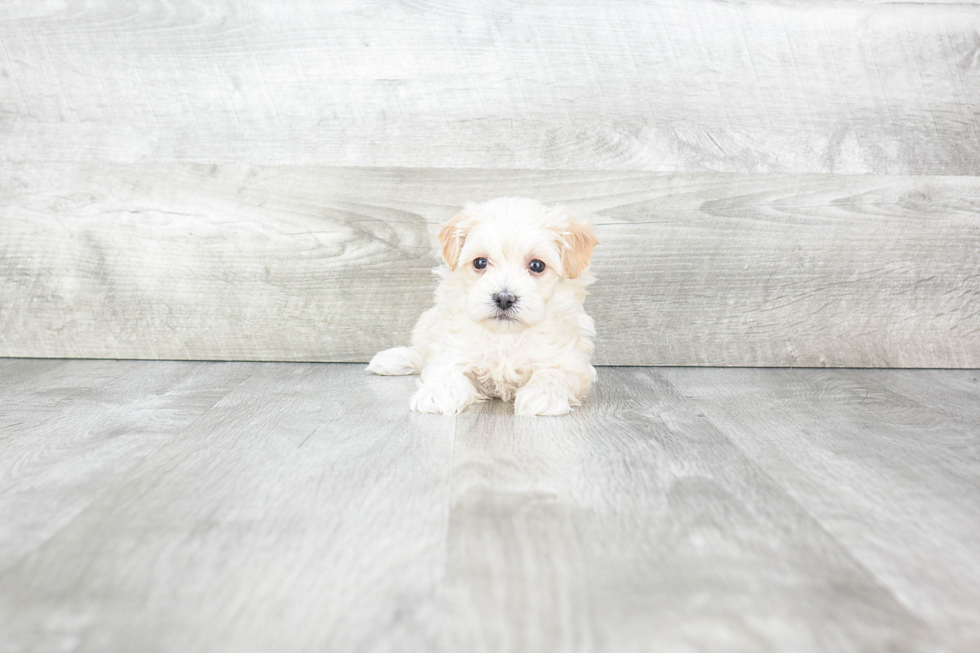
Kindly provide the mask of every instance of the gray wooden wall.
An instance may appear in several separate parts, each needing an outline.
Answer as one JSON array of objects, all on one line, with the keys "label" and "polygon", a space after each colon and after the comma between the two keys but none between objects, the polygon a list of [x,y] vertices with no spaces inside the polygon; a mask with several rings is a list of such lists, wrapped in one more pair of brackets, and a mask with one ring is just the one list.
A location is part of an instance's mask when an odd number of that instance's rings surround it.
[{"label": "gray wooden wall", "polygon": [[980,367],[980,2],[597,0],[459,2],[94,0],[86,3],[3,2],[0,14],[0,356],[362,361],[381,348],[405,342],[415,318],[431,301],[435,227],[465,201],[515,193],[565,203],[591,215],[602,241],[593,264],[599,280],[588,303],[599,327],[598,362],[620,364]]}]

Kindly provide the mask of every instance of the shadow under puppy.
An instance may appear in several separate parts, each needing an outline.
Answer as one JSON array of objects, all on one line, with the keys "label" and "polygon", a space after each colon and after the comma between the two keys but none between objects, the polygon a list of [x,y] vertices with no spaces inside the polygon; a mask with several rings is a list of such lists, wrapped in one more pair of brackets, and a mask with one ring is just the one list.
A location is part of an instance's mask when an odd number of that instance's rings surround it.
[{"label": "shadow under puppy", "polygon": [[597,241],[591,228],[569,211],[521,198],[500,198],[480,204],[469,204],[439,230],[439,240],[446,265],[434,270],[441,280],[435,294],[435,306],[422,315],[413,331],[411,347],[398,347],[377,353],[367,369],[379,375],[404,375],[421,373],[421,385],[409,404],[413,410],[426,413],[459,413],[471,404],[495,397],[514,402],[517,415],[564,415],[587,395],[597,375],[590,361],[593,350],[594,322],[582,309],[587,286],[595,280],[588,268]]}]

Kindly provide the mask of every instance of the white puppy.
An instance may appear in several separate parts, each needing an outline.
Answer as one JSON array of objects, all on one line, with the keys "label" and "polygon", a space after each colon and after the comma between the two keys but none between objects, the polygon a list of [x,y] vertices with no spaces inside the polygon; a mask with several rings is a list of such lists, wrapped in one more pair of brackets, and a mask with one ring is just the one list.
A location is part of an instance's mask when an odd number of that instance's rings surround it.
[{"label": "white puppy", "polygon": [[591,228],[564,208],[550,208],[530,199],[501,198],[479,204],[470,204],[441,228],[439,239],[446,265],[434,270],[441,280],[435,294],[435,306],[422,315],[413,331],[412,346],[389,349],[374,355],[367,370],[382,375],[421,374],[421,386],[411,401],[411,409],[426,413],[459,413],[472,403],[494,397],[514,401],[516,415],[562,415],[581,403],[596,378],[590,360],[595,332],[593,320],[582,310],[587,286],[595,280],[587,270],[596,240]]}]

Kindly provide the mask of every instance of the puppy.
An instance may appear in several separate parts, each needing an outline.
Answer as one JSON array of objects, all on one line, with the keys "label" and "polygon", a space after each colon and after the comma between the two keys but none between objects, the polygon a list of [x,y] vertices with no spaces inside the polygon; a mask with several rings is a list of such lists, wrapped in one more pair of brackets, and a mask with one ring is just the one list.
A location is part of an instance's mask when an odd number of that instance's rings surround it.
[{"label": "puppy", "polygon": [[530,199],[500,198],[480,204],[469,204],[440,229],[438,237],[445,263],[434,271],[441,280],[435,294],[435,306],[422,315],[413,331],[411,347],[398,347],[377,353],[370,362],[368,371],[381,375],[421,374],[421,383],[409,406],[422,413],[458,414],[469,405],[495,397],[513,402],[516,415],[562,415],[581,403],[597,376],[590,360],[593,350],[594,322],[582,309],[587,286],[594,281],[588,266],[597,241],[590,226],[561,207],[550,208]]}]

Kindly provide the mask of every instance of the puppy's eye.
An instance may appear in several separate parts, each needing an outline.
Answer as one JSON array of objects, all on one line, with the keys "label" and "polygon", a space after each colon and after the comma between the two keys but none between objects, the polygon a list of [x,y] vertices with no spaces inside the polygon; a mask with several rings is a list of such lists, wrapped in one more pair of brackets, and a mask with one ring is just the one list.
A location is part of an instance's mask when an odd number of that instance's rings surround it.
[{"label": "puppy's eye", "polygon": [[544,271],[546,267],[544,262],[537,259],[535,259],[530,262],[528,266],[531,271],[535,273],[540,273]]},{"label": "puppy's eye", "polygon": [[478,257],[473,261],[473,265],[475,269],[481,270],[486,268],[488,264],[488,260],[482,257]]}]

